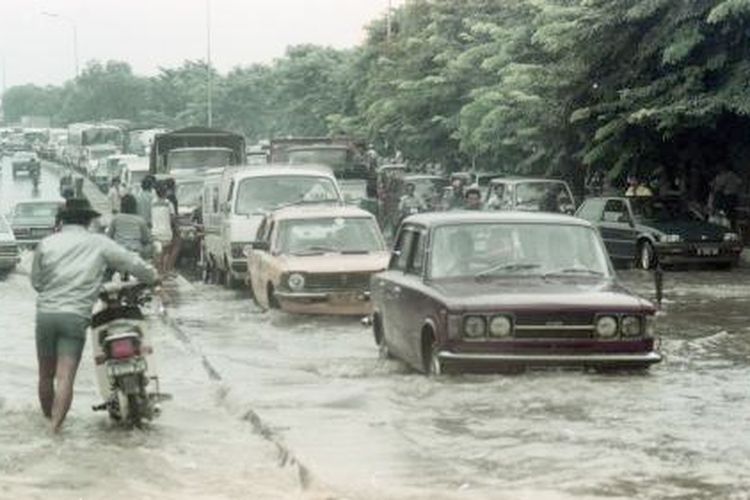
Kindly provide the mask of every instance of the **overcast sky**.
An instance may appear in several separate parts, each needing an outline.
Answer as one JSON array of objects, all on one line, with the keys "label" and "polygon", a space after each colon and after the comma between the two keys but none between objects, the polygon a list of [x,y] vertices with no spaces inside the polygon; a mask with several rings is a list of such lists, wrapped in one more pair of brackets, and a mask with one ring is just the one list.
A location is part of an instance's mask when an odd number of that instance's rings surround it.
[{"label": "overcast sky", "polygon": [[[74,75],[72,21],[77,27],[80,68],[90,59],[128,61],[136,73],[148,75],[155,73],[159,66],[176,66],[186,59],[201,59],[206,57],[206,0],[0,0],[0,64],[5,63],[5,83],[8,87],[22,83],[58,84]],[[387,12],[388,0],[209,0],[210,4],[212,33],[212,57],[214,65],[223,73],[237,65],[270,61],[283,54],[288,45],[310,43],[333,46],[339,48],[355,46],[364,39],[364,25]],[[53,18],[46,16],[43,12],[53,13],[63,17]],[[400,0],[391,0],[394,6],[400,4]]]}]

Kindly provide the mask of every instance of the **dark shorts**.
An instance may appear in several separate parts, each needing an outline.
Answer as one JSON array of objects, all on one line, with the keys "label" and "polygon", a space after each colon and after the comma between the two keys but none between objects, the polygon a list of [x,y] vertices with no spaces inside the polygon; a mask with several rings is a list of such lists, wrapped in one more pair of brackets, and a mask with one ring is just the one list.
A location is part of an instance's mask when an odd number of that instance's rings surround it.
[{"label": "dark shorts", "polygon": [[36,339],[37,353],[39,357],[52,357],[67,356],[80,359],[85,343],[87,329],[90,319],[71,313],[37,313],[36,322]]}]

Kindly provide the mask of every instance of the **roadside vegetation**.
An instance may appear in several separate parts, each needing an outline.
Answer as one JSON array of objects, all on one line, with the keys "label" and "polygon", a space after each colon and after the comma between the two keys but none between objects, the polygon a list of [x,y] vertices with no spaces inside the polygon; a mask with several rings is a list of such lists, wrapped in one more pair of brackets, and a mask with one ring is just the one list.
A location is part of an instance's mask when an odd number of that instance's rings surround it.
[{"label": "roadside vegetation", "polygon": [[[250,141],[285,135],[351,134],[371,141],[382,155],[393,155],[397,150],[414,162],[439,162],[449,167],[563,176],[579,182],[597,168],[616,181],[631,173],[648,176],[660,171],[673,178],[690,175],[710,179],[722,161],[746,174],[750,132],[750,0],[409,0],[393,14],[389,36],[385,18],[371,22],[365,43],[349,51],[313,46],[294,46],[272,64],[237,67],[225,75],[214,73],[214,126],[244,132]],[[58,124],[87,120],[124,119],[150,126],[174,127],[206,123],[206,65],[200,61],[187,61],[178,68],[163,68],[153,77],[136,76],[126,62],[90,62],[79,78],[60,87],[17,86],[7,90],[3,102],[7,122],[25,115],[51,115]]]}]

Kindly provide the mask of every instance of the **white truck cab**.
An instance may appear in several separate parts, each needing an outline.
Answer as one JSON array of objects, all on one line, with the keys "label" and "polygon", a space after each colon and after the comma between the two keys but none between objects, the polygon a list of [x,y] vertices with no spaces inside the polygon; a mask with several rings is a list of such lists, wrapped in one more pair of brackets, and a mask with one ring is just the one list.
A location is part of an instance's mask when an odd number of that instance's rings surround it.
[{"label": "white truck cab", "polygon": [[247,261],[244,251],[246,246],[256,239],[257,230],[265,214],[269,211],[282,206],[307,203],[327,203],[342,204],[344,199],[331,169],[323,166],[265,165],[252,166],[226,167],[222,173],[206,176],[203,190],[203,223],[205,233],[203,255],[204,270],[210,277],[220,280],[230,288],[247,281]]}]

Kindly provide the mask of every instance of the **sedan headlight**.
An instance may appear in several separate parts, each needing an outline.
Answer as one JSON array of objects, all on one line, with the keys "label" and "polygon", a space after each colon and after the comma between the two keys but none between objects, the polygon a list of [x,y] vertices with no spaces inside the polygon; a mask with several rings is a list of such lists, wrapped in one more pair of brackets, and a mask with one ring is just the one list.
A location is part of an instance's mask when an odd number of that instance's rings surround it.
[{"label": "sedan headlight", "polygon": [[740,240],[739,236],[737,233],[731,232],[726,232],[728,233],[724,233],[723,237],[724,241],[731,242],[736,242]]},{"label": "sedan headlight", "polygon": [[662,241],[666,243],[676,243],[681,241],[681,239],[680,235],[676,234],[666,234],[661,237],[661,241]]},{"label": "sedan headlight", "polygon": [[612,316],[601,316],[596,323],[596,331],[599,336],[603,338],[610,338],[614,337],[617,333],[617,328],[618,326],[616,318]]},{"label": "sedan headlight", "polygon": [[622,335],[629,337],[633,337],[641,335],[642,331],[642,323],[640,318],[636,316],[626,316],[622,318],[621,329]]},{"label": "sedan headlight", "polygon": [[299,273],[291,273],[287,279],[287,284],[291,290],[295,291],[299,291],[303,289],[305,284],[305,279],[303,275]]},{"label": "sedan headlight", "polygon": [[483,317],[479,316],[467,316],[464,320],[464,335],[469,338],[479,338],[485,336],[487,327],[486,321]]},{"label": "sedan headlight", "polygon": [[500,338],[509,336],[512,331],[512,323],[510,319],[506,316],[496,316],[490,321],[489,330],[491,336]]}]

